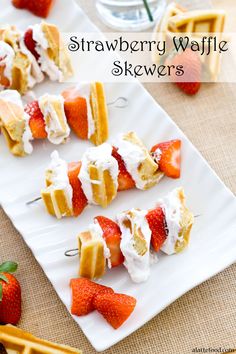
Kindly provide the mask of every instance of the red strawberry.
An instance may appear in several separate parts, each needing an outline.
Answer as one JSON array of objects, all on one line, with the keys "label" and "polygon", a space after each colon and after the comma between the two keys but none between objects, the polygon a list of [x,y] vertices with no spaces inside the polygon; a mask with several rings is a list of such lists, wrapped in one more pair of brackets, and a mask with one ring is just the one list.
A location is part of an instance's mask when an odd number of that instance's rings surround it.
[{"label": "red strawberry", "polygon": [[24,37],[24,42],[28,50],[33,54],[37,61],[39,59],[39,55],[36,50],[36,43],[33,38],[33,30],[30,28],[25,32]]},{"label": "red strawberry", "polygon": [[87,103],[85,98],[81,97],[78,96],[78,92],[77,91],[72,89],[65,90],[62,94],[65,100],[64,105],[66,118],[71,128],[78,137],[82,139],[88,139],[88,128],[87,107]]},{"label": "red strawberry", "polygon": [[165,173],[166,176],[173,178],[179,178],[180,176],[181,154],[180,155],[181,145],[181,141],[177,139],[175,140],[168,141],[166,142],[160,143],[152,147],[151,152],[154,153],[158,149],[160,150],[160,154],[159,165],[160,170]]},{"label": "red strawberry", "polygon": [[16,325],[19,321],[21,316],[21,288],[19,283],[15,277],[9,273],[14,273],[17,269],[17,264],[13,262],[4,262],[0,267],[0,323]]},{"label": "red strawberry", "polygon": [[185,51],[176,54],[173,59],[170,59],[170,64],[175,66],[182,65],[184,72],[183,76],[178,76],[172,77],[173,80],[178,87],[188,95],[195,95],[199,91],[201,84],[201,63],[198,53],[194,52],[188,47]]},{"label": "red strawberry", "polygon": [[72,303],[71,312],[73,315],[82,316],[87,314],[93,311],[94,310],[93,301],[95,295],[101,293],[114,293],[112,289],[109,287],[104,286],[91,281],[85,278],[79,278],[77,279],[72,279],[70,282],[70,286],[72,290]]},{"label": "red strawberry", "polygon": [[111,266],[114,267],[121,265],[124,261],[124,257],[122,253],[120,248],[121,236],[121,232],[119,226],[115,222],[108,218],[102,216],[98,216],[94,218],[96,219],[103,231],[103,238],[104,238],[108,248],[109,248],[111,255],[110,259],[111,261]]},{"label": "red strawberry", "polygon": [[117,160],[119,168],[118,183],[118,190],[121,191],[130,189],[134,188],[135,184],[131,176],[127,170],[124,162],[121,156],[119,155],[118,150],[117,148],[113,147],[112,156]]},{"label": "red strawberry", "polygon": [[68,174],[70,185],[72,186],[73,192],[73,197],[72,199],[74,216],[77,216],[81,214],[84,209],[87,205],[87,199],[83,191],[81,183],[78,177],[80,170],[81,166],[81,162],[73,162],[68,164]]},{"label": "red strawberry", "polygon": [[26,9],[30,11],[37,16],[45,18],[48,16],[52,6],[54,0],[12,0],[12,4],[16,7],[22,9]]},{"label": "red strawberry", "polygon": [[163,211],[161,207],[158,207],[154,209],[149,211],[146,216],[147,222],[148,220],[149,227],[152,233],[151,238],[151,243],[153,248],[156,252],[159,251],[162,245],[166,239],[167,237],[167,229],[164,212]]},{"label": "red strawberry", "polygon": [[39,107],[38,101],[35,101],[31,102],[25,106],[25,111],[30,117],[29,124],[32,134],[35,139],[42,139],[47,138],[47,133],[45,129],[45,124],[44,117]]},{"label": "red strawberry", "polygon": [[136,299],[130,296],[124,294],[108,293],[99,293],[94,299],[93,303],[95,308],[107,321],[114,329],[118,328],[126,321],[133,311],[136,305]]}]

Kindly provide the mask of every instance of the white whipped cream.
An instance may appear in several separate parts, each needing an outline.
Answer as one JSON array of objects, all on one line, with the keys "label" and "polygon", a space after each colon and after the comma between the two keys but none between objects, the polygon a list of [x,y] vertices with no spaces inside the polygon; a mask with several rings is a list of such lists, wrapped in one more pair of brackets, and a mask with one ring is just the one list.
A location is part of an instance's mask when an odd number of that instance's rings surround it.
[{"label": "white whipped cream", "polygon": [[[55,150],[51,155],[51,162],[48,168],[48,171],[52,172],[51,177],[51,181],[52,183],[49,189],[51,189],[53,193],[56,190],[63,190],[65,194],[69,207],[72,209],[72,203],[73,191],[69,181],[68,174],[68,166],[67,162],[59,157],[59,153]],[[54,193],[51,194],[52,197],[53,205],[57,218],[61,218],[61,214],[56,201],[54,198]]]},{"label": "white whipped cream", "polygon": [[[124,264],[127,269],[130,276],[133,281],[137,283],[142,282],[147,280],[150,274],[150,266],[151,262],[150,257],[150,249],[151,231],[145,216],[146,216],[147,212],[146,210],[142,210],[130,209],[131,213],[134,214],[132,218],[125,211],[117,216],[117,220],[121,230],[122,234],[120,247],[123,254],[125,258]],[[134,240],[129,228],[126,227],[123,222],[128,219],[132,225],[132,230],[134,225],[136,225],[136,228],[140,228],[143,235],[146,241],[147,245],[147,252],[142,256],[137,253],[134,247]]]},{"label": "white whipped cream", "polygon": [[166,239],[161,248],[162,251],[169,255],[176,253],[175,248],[177,241],[183,241],[183,236],[179,237],[179,233],[181,229],[180,222],[181,220],[182,206],[181,202],[179,198],[179,188],[177,188],[172,191],[165,197],[158,202],[158,203],[162,208],[165,215],[168,231],[168,235]]},{"label": "white whipped cream", "polygon": [[28,86],[31,88],[37,83],[43,82],[44,76],[33,54],[29,51],[24,42],[24,40],[22,37],[20,40],[20,48],[21,52],[27,56],[31,64],[28,70]]},{"label": "white whipped cream", "polygon": [[[64,106],[64,98],[60,95],[52,95],[46,94],[41,96],[38,101],[40,109],[45,119],[45,123],[46,125],[45,129],[48,135],[49,141],[54,144],[60,144],[66,141],[70,133],[70,129],[67,123],[67,120],[65,115]],[[66,128],[64,131],[60,121],[57,113],[53,106],[53,101],[59,102],[60,106],[60,110],[62,117],[63,122]],[[49,117],[49,120],[45,118],[48,117]]]},{"label": "white whipped cream", "polygon": [[158,148],[153,152],[152,151],[152,155],[154,159],[154,160],[158,165],[159,163],[162,155],[162,151]]},{"label": "white whipped cream", "polygon": [[14,90],[6,90],[0,93],[0,98],[4,100],[19,106],[19,114],[21,110],[22,118],[24,119],[25,123],[25,129],[23,134],[22,139],[24,150],[26,154],[31,154],[33,151],[33,147],[30,141],[34,139],[33,138],[31,130],[29,124],[29,115],[24,112],[24,109],[21,97],[18,91]]},{"label": "white whipped cream", "polygon": [[111,176],[116,188],[118,188],[118,174],[119,172],[118,163],[112,155],[112,149],[111,145],[107,143],[103,143],[102,145],[96,147],[92,147],[88,149],[84,154],[82,158],[82,163],[79,175],[79,180],[81,181],[82,187],[87,199],[89,204],[95,204],[93,197],[92,184],[99,184],[102,182],[98,181],[91,180],[88,171],[88,165],[93,164],[98,168],[99,168],[103,171],[108,170]]},{"label": "white whipped cream", "polygon": [[92,114],[91,106],[90,102],[91,84],[89,83],[84,83],[78,84],[75,89],[76,90],[78,91],[79,96],[83,97],[86,101],[87,106],[87,110],[88,128],[88,139],[94,134],[95,130],[95,125],[94,120]]},{"label": "white whipped cream", "polygon": [[10,84],[12,83],[12,72],[13,62],[15,55],[15,53],[12,47],[3,41],[0,41],[0,66],[5,66],[4,72],[4,76],[9,80]]},{"label": "white whipped cream", "polygon": [[42,24],[37,24],[31,27],[33,32],[33,38],[36,43],[36,47],[35,49],[39,55],[39,59],[38,61],[41,67],[41,70],[47,74],[52,81],[63,81],[63,74],[54,61],[49,58],[47,51],[48,47],[49,49],[49,44],[47,39],[44,33],[42,28]]},{"label": "white whipped cream", "polygon": [[106,243],[103,237],[103,231],[99,224],[97,220],[95,219],[93,224],[90,224],[89,226],[89,230],[95,238],[97,238],[102,241],[104,248],[104,256],[107,261],[107,263],[109,270],[112,266],[111,265],[111,258],[110,260],[111,254],[109,248],[108,248]]},{"label": "white whipped cream", "polygon": [[146,182],[141,179],[139,174],[138,172],[138,168],[141,162],[145,160],[146,157],[144,151],[138,146],[128,141],[124,140],[123,135],[120,135],[116,141],[114,142],[114,146],[118,148],[118,152],[121,156],[124,161],[126,167],[128,172],[129,172],[133,179],[137,188],[140,189],[144,189]]}]

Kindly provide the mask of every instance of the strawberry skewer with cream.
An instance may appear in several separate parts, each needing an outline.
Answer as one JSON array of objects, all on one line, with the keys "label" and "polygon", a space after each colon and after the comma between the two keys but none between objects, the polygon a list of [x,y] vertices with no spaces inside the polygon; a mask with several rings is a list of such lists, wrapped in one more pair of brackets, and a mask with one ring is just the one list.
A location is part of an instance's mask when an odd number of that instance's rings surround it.
[{"label": "strawberry skewer with cream", "polygon": [[[157,184],[164,175],[172,170],[171,177],[177,179],[180,175],[180,140],[174,140],[164,143],[170,147],[162,153],[158,164],[156,160],[133,131],[117,137],[112,145],[105,143],[99,146],[90,148],[86,150],[80,162],[69,164],[64,160],[61,159],[56,151],[51,155],[51,163],[46,171],[46,188],[41,189],[41,195],[47,210],[49,214],[55,216],[59,219],[65,216],[79,216],[88,204],[93,205],[99,205],[105,208],[116,198],[118,192],[134,188],[145,190],[149,189]],[[67,193],[69,184],[72,189],[72,196]]]}]

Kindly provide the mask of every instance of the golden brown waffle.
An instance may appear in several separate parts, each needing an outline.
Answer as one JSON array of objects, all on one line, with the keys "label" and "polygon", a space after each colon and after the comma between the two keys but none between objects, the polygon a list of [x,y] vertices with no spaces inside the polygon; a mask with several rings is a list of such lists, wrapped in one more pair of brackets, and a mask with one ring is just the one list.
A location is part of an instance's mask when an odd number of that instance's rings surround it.
[{"label": "golden brown waffle", "polygon": [[29,87],[28,77],[28,73],[31,69],[31,64],[29,59],[26,55],[19,51],[17,51],[13,62],[12,73],[12,80],[11,89],[13,89],[19,91],[22,95],[26,93],[28,91]]},{"label": "golden brown waffle", "polygon": [[54,61],[54,62],[61,71],[63,74],[63,78],[66,79],[70,77],[73,73],[73,69],[71,63],[70,58],[66,49],[62,41],[62,39],[58,29],[55,25],[42,22],[42,30],[48,42],[49,46],[48,50],[47,48],[47,53],[50,59]]},{"label": "golden brown waffle", "polygon": [[[70,131],[66,118],[65,114],[63,101],[61,96],[46,94],[39,99],[39,103],[40,109],[43,114],[45,122],[46,127],[48,132],[48,139],[54,143],[57,139],[59,143],[66,142]],[[57,128],[50,129],[51,126],[55,127]],[[56,125],[54,120],[56,116]]]},{"label": "golden brown waffle", "polygon": [[1,40],[10,45],[14,50],[16,52],[19,48],[20,32],[18,31],[17,30],[15,26],[5,26],[0,28],[0,40]]},{"label": "golden brown waffle", "polygon": [[1,130],[5,138],[10,151],[13,155],[20,156],[24,156],[25,154],[22,138],[25,128],[24,112],[22,108],[17,105],[13,103],[0,98],[0,122]]},{"label": "golden brown waffle", "polygon": [[185,203],[185,196],[183,188],[179,188],[178,191],[179,198],[181,202],[182,206],[181,216],[181,220],[180,224],[181,228],[179,235],[182,239],[182,241],[177,241],[175,247],[176,254],[182,251],[188,246],[189,242],[191,229],[194,222],[194,217],[193,215],[186,206]]},{"label": "golden brown waffle", "polygon": [[3,354],[7,353],[8,354],[68,354],[72,353],[83,354],[80,350],[67,346],[61,345],[38,338],[27,332],[15,327],[7,325],[8,326],[0,326],[0,342],[2,346],[0,344],[0,353]]},{"label": "golden brown waffle", "polygon": [[90,100],[92,112],[93,117],[95,126],[95,130],[94,134],[90,137],[90,139],[95,145],[99,145],[106,141],[108,138],[109,133],[108,120],[108,116],[106,100],[105,96],[104,85],[100,82],[95,82],[91,83],[91,91]]},{"label": "golden brown waffle", "polygon": [[158,183],[159,181],[164,175],[161,171],[160,173],[158,164],[154,161],[150,154],[148,150],[143,143],[134,132],[130,132],[128,133],[123,135],[123,140],[131,143],[138,146],[141,149],[145,156],[145,159],[142,161],[138,167],[137,171],[141,180],[143,184],[143,188],[142,189],[146,190],[152,187]]},{"label": "golden brown waffle", "polygon": [[60,219],[64,216],[73,216],[73,210],[71,205],[69,201],[68,200],[66,192],[62,189],[57,189],[53,185],[41,190],[41,196],[43,200],[47,210],[49,214],[55,216],[59,219]]},{"label": "golden brown waffle", "polygon": [[[109,205],[116,196],[117,194],[117,187],[114,181],[108,170],[103,171],[102,169],[98,167],[94,164],[90,164],[88,168],[89,175],[91,180],[91,184],[93,196],[93,201],[97,204],[105,208]],[[94,184],[93,181],[97,181]]]},{"label": "golden brown waffle", "polygon": [[104,254],[104,244],[102,240],[97,237],[90,231],[79,233],[78,238],[78,244],[80,259],[79,276],[91,279],[100,278],[104,275],[106,268],[106,260]]}]

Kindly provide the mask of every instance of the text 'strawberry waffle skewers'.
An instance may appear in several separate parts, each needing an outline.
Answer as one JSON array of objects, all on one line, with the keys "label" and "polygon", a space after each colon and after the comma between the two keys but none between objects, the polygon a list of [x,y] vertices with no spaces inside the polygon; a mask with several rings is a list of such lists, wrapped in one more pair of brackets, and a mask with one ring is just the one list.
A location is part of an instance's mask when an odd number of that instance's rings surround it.
[{"label": "text 'strawberry waffle skewers'", "polygon": [[66,142],[70,134],[70,127],[78,137],[84,139],[88,139],[95,144],[100,144],[107,140],[108,136],[108,117],[106,100],[103,83],[96,82],[79,84],[75,87],[68,89],[61,94],[57,95],[46,94],[42,96],[36,101],[31,102],[24,107],[19,93],[15,90],[7,90],[0,92],[0,126],[9,148],[13,155],[18,156],[24,156],[32,153],[33,149],[31,141],[35,139],[47,139],[52,143],[58,145]]},{"label": "text 'strawberry waffle skewers'", "polygon": [[[80,233],[78,236],[78,247],[80,263],[79,270],[79,275],[83,277],[91,279],[100,278],[105,274],[107,266],[111,268],[124,264],[132,280],[139,283],[147,280],[150,274],[150,268],[152,263],[157,261],[156,252],[162,251],[168,255],[171,255],[183,251],[187,246],[189,242],[191,229],[194,221],[193,215],[185,205],[185,197],[183,188],[176,188],[163,198],[159,200],[154,208],[149,210],[133,209],[118,214],[115,221],[102,216],[95,217],[93,223],[89,225],[88,230]],[[65,255],[69,255],[67,251]]]},{"label": "text 'strawberry waffle skewers'", "polygon": [[80,162],[69,164],[66,161],[61,159],[56,151],[51,156],[51,163],[49,167],[46,171],[46,188],[42,189],[41,195],[46,207],[48,213],[55,216],[59,219],[65,216],[78,216],[88,204],[95,205],[99,205],[105,208],[109,205],[116,196],[118,191],[130,189],[135,187],[142,190],[146,190],[156,185],[165,174],[177,179],[180,175],[180,140],[174,140],[153,146],[151,154],[134,132],[130,132],[119,136],[112,145],[105,143],[97,147],[89,148],[84,154]]},{"label": "text 'strawberry waffle skewers'", "polygon": [[73,75],[73,71],[69,55],[65,46],[62,41],[61,34],[56,26],[45,22],[41,22],[43,23],[34,25],[28,28],[25,33],[21,32],[14,26],[5,26],[0,28],[0,87],[5,88],[14,89],[24,94],[38,83],[42,82],[44,78],[45,73],[50,80],[60,82],[64,81]]}]

